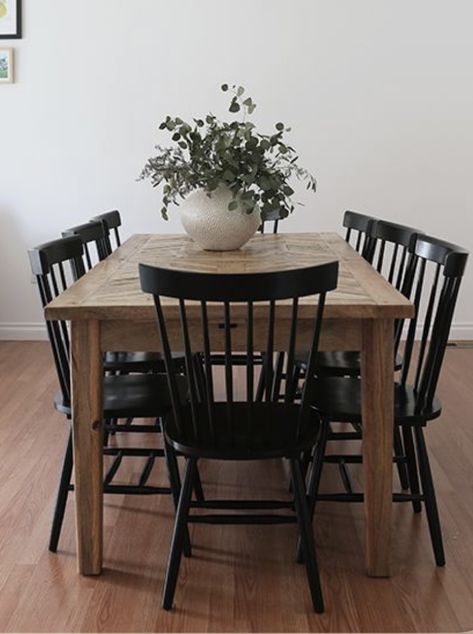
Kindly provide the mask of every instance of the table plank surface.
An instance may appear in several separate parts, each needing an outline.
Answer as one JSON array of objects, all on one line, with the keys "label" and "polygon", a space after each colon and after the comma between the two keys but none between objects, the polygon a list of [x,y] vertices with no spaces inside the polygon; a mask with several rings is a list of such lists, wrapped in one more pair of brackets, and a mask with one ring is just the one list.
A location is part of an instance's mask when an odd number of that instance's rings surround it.
[{"label": "table plank surface", "polygon": [[[214,273],[243,273],[284,270],[307,267],[335,260],[340,262],[339,282],[337,290],[328,294],[325,318],[407,318],[412,316],[413,306],[364,260],[342,237],[335,233],[303,233],[297,234],[255,235],[242,250],[230,252],[210,252],[202,250],[186,235],[134,235],[120,248],[47,306],[46,319],[78,320],[82,319],[152,321],[154,317],[151,297],[141,293],[137,268],[140,262],[173,269]],[[303,301],[301,310],[312,305],[311,300]],[[168,300],[169,305],[175,300]]]}]

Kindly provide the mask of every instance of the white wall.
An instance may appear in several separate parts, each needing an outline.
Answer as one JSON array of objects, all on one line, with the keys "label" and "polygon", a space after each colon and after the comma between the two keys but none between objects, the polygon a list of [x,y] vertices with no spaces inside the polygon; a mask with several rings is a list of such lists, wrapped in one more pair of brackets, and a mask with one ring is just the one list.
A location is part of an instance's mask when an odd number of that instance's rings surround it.
[{"label": "white wall", "polygon": [[[59,235],[61,229],[80,222],[101,211],[117,207],[124,217],[125,233],[181,231],[176,214],[167,225],[160,219],[158,193],[135,179],[159,138],[154,126],[168,113],[187,117],[210,110],[225,115],[225,97],[217,87],[225,81],[245,84],[258,105],[255,121],[269,128],[279,119],[293,126],[292,140],[304,164],[318,176],[319,190],[315,196],[300,194],[305,203],[285,225],[286,230],[338,230],[343,209],[350,208],[408,223],[473,249],[473,39],[471,35],[473,4],[470,0],[238,0],[98,0],[86,4],[65,0],[24,0],[24,40],[13,42],[17,55],[17,84],[0,86],[0,337],[36,337],[41,319],[36,287],[31,284],[26,248]],[[472,261],[456,316],[455,337],[473,338],[473,265]]]}]

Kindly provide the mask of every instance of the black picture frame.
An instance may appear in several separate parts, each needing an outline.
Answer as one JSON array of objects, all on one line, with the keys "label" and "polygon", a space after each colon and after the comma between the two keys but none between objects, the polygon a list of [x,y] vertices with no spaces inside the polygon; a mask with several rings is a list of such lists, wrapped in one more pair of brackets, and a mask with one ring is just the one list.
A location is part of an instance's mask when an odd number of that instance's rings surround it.
[{"label": "black picture frame", "polygon": [[16,27],[14,33],[0,33],[0,40],[9,39],[22,39],[22,0],[14,0],[16,7]]}]

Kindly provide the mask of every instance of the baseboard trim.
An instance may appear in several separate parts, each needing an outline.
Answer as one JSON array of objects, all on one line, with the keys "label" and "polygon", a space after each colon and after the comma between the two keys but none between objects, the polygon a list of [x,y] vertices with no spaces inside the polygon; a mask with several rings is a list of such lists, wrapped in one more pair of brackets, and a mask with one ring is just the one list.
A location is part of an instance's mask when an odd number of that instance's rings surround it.
[{"label": "baseboard trim", "polygon": [[[0,340],[47,340],[47,333],[45,324],[40,322],[34,323],[0,323]],[[473,340],[473,322],[461,322],[452,324],[449,340],[454,341],[466,341]],[[422,331],[422,324],[417,327],[417,337],[420,338]]]},{"label": "baseboard trim", "polygon": [[47,340],[47,332],[45,322],[34,322],[30,323],[0,323],[0,340],[9,341],[16,341]]},{"label": "baseboard trim", "polygon": [[458,340],[460,341],[473,340],[473,323],[453,323],[450,333],[449,340]]}]

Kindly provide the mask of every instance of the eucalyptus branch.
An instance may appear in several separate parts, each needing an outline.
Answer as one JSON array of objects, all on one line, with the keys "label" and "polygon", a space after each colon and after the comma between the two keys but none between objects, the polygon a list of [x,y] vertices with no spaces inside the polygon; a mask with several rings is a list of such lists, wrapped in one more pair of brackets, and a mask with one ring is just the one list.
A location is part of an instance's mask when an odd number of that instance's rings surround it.
[{"label": "eucalyptus branch", "polygon": [[294,148],[284,142],[284,134],[291,131],[282,122],[275,123],[275,133],[268,135],[256,133],[254,124],[246,119],[254,112],[256,105],[250,97],[245,97],[245,90],[242,86],[223,84],[220,89],[225,92],[230,91],[231,97],[229,112],[233,114],[242,113],[242,119],[223,123],[210,112],[204,119],[194,118],[191,125],[180,118],[167,116],[159,125],[159,129],[170,134],[174,147],[155,146],[158,154],[146,162],[139,179],[150,179],[153,187],[163,185],[161,215],[167,220],[168,208],[171,203],[176,205],[192,191],[202,187],[209,195],[223,183],[232,190],[234,198],[229,204],[230,211],[243,207],[248,214],[260,208],[263,220],[268,213],[277,212],[282,219],[294,210],[292,199],[294,192],[288,181],[292,178],[306,182],[307,189],[316,191],[316,180],[309,172],[297,164],[298,158]]}]

